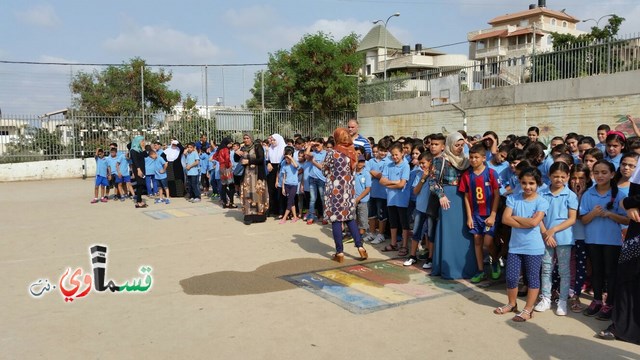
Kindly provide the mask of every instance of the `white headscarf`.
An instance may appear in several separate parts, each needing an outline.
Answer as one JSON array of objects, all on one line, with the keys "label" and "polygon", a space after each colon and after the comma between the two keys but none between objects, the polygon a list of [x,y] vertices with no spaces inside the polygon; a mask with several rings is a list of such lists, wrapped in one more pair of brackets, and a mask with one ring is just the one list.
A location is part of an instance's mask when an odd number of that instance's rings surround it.
[{"label": "white headscarf", "polygon": [[177,145],[178,141],[177,140],[173,140],[170,145],[164,152],[166,155],[167,161],[170,162],[175,161],[180,155],[180,150]]},{"label": "white headscarf", "polygon": [[447,136],[446,143],[445,152],[445,157],[449,162],[452,166],[459,170],[466,170],[469,166],[469,161],[465,154],[455,155],[453,151],[454,151],[454,147],[457,142],[465,139],[460,133],[456,131]]},{"label": "white headscarf", "polygon": [[273,134],[271,137],[275,139],[276,143],[275,145],[271,144],[269,147],[268,156],[269,162],[279,164],[283,160],[284,150],[286,146],[284,139],[281,135],[277,134]]}]

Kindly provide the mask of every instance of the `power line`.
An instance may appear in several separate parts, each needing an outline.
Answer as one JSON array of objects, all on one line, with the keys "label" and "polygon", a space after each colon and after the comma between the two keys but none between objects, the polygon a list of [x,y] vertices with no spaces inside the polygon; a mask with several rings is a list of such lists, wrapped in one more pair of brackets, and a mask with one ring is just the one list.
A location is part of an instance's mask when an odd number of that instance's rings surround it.
[{"label": "power line", "polygon": [[[130,64],[116,63],[81,63],[59,62],[47,62],[25,61],[20,61],[0,60],[0,63],[9,64],[46,65],[81,66],[117,66],[128,65]],[[205,66],[214,67],[232,67],[255,66],[264,66],[269,65],[266,63],[243,63],[239,64],[145,64],[145,66],[166,67],[201,67]]]}]

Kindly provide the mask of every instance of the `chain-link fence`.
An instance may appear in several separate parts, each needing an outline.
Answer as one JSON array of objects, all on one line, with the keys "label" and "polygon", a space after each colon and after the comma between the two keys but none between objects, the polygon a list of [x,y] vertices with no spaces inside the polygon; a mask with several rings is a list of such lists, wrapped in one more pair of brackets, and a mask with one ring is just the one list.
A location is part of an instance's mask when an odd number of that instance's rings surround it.
[{"label": "chain-link fence", "polygon": [[524,83],[542,82],[629,71],[640,70],[640,35],[632,34],[622,38],[590,43],[572,44],[552,52],[532,53],[532,44],[518,45],[528,47],[514,48],[507,46],[500,48],[490,48],[482,50],[489,60],[509,48],[511,56],[501,56],[501,61],[475,61],[442,69],[429,70],[411,76],[393,77],[385,81],[379,79],[367,84],[361,84],[359,88],[359,103],[363,104],[391,100],[398,100],[426,96],[437,99],[437,94],[432,95],[432,80],[450,76],[458,77],[460,92],[517,85]]},{"label": "chain-link fence", "polygon": [[238,110],[222,109],[214,111],[208,118],[196,114],[178,113],[138,114],[134,115],[108,116],[70,112],[49,117],[27,116],[4,116],[0,121],[0,163],[9,163],[90,157],[99,148],[107,148],[110,143],[117,143],[119,149],[124,149],[134,136],[143,134],[148,142],[157,140],[166,145],[173,137],[185,143],[198,141],[203,134],[211,140],[218,141],[228,136],[237,141],[241,141],[243,133],[250,133],[257,139],[263,139],[276,132],[287,138],[292,138],[294,134],[316,137],[327,137],[336,127],[345,126],[349,119],[356,117],[356,112],[336,111],[323,113],[311,111],[265,110]]}]

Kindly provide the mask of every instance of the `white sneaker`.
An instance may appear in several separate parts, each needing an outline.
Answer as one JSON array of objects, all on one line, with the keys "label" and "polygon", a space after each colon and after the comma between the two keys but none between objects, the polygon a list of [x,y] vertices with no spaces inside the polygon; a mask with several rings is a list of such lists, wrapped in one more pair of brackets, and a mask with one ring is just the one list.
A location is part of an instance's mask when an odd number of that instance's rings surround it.
[{"label": "white sneaker", "polygon": [[[535,305],[534,310],[537,312],[543,312],[550,309],[551,307],[551,301],[548,297],[540,296],[540,300],[536,306]],[[565,310],[566,308],[566,300],[565,302]]]},{"label": "white sneaker", "polygon": [[566,316],[567,314],[567,301],[565,300],[559,300],[557,304],[557,308],[555,314],[558,316]]},{"label": "white sneaker", "polygon": [[430,260],[426,260],[422,267],[424,269],[431,269],[432,267],[432,262]]},{"label": "white sneaker", "polygon": [[374,235],[368,232],[363,235],[362,240],[365,242],[370,242],[374,239]]},{"label": "white sneaker", "polygon": [[418,260],[414,257],[410,257],[402,264],[405,266],[410,266],[416,263],[417,261]]},{"label": "white sneaker", "polygon": [[383,234],[379,234],[375,236],[375,237],[371,242],[371,244],[380,244],[384,242],[386,240]]}]

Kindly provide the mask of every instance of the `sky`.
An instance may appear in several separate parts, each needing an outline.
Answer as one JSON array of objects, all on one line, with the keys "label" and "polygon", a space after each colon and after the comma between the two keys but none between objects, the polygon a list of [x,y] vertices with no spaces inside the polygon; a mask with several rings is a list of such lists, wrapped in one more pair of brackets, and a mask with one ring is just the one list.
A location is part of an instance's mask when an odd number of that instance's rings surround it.
[{"label": "sky", "polygon": [[[337,40],[353,32],[363,37],[373,26],[372,22],[399,12],[401,16],[392,18],[388,24],[389,31],[404,44],[413,46],[419,42],[426,48],[467,41],[467,32],[491,27],[486,22],[494,17],[527,9],[535,0],[346,0],[276,0],[269,2],[249,0],[222,1],[188,0],[177,1],[115,0],[98,2],[85,0],[36,1],[3,0],[0,6],[0,61],[51,62],[77,64],[120,64],[134,57],[142,57],[148,64],[209,65],[205,71],[204,67],[164,67],[175,74],[170,87],[198,98],[198,103],[212,105],[218,101],[224,105],[239,106],[248,98],[255,73],[265,67],[260,65],[237,66],[243,64],[265,64],[271,52],[290,48],[306,34],[322,31],[331,35]],[[3,114],[23,115],[40,114],[68,107],[72,101],[68,84],[77,71],[92,71],[95,67],[76,65],[21,65],[0,63],[0,108]],[[594,18],[613,13],[626,17],[619,34],[640,33],[640,0],[547,0],[547,8],[562,10],[580,19]],[[467,54],[467,44],[438,48],[447,53]],[[579,23],[579,29],[587,31],[595,22]]]}]

